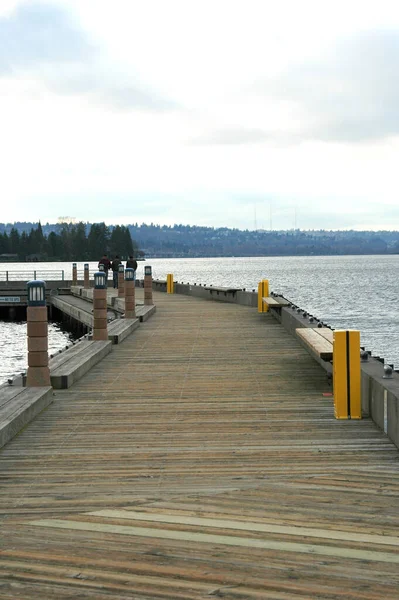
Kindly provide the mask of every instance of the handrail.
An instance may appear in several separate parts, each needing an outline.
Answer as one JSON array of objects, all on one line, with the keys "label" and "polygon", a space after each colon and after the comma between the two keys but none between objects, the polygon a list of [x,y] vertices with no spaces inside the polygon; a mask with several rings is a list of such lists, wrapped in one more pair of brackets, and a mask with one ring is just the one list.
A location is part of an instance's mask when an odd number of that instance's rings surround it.
[{"label": "handrail", "polygon": [[64,281],[65,277],[65,270],[54,270],[26,269],[28,270],[14,271],[0,271],[0,282],[19,281],[26,281],[34,279],[42,279],[46,281],[60,280]]}]

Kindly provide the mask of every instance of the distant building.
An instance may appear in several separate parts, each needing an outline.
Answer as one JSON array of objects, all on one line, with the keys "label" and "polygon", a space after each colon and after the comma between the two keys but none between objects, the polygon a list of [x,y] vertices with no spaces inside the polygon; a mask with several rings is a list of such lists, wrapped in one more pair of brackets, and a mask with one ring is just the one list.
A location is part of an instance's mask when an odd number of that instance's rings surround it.
[{"label": "distant building", "polygon": [[58,217],[58,221],[57,219],[58,224],[68,223],[69,224],[75,224],[76,222],[76,217],[66,216],[65,216]]}]

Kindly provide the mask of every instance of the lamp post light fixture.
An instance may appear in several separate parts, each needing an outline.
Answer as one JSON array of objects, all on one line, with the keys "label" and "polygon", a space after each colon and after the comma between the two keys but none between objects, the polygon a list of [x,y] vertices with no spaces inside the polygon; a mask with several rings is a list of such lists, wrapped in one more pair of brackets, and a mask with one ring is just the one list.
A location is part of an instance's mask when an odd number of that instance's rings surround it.
[{"label": "lamp post light fixture", "polygon": [[108,340],[107,317],[107,283],[105,271],[99,271],[94,274],[93,306],[93,340],[101,340],[103,341]]},{"label": "lamp post light fixture", "polygon": [[125,287],[124,266],[121,262],[118,267],[118,297],[124,298],[125,294]]},{"label": "lamp post light fixture", "polygon": [[27,283],[28,302],[28,306],[45,306],[45,288],[46,286],[44,281],[40,280],[32,280]]},{"label": "lamp post light fixture", "polygon": [[76,262],[72,264],[72,285],[77,285],[77,264]]},{"label": "lamp post light fixture", "polygon": [[[94,288],[97,289],[106,289],[106,275],[104,269],[99,271],[94,274]],[[103,267],[103,265],[100,265],[100,268]]]},{"label": "lamp post light fixture", "polygon": [[89,265],[90,264],[86,263],[84,265],[84,287],[85,289],[89,289],[90,285],[89,274]]},{"label": "lamp post light fixture", "polygon": [[28,298],[27,317],[28,355],[27,387],[42,387],[51,385],[48,363],[48,319],[45,295],[45,282],[41,280],[32,280],[27,283],[27,294]]},{"label": "lamp post light fixture", "polygon": [[144,305],[153,305],[152,282],[152,267],[150,266],[145,266],[144,269]]},{"label": "lamp post light fixture", "polygon": [[133,268],[126,268],[125,271],[125,318],[130,319],[136,317],[135,310],[135,282],[134,277],[135,273]]},{"label": "lamp post light fixture", "polygon": [[134,269],[130,268],[126,268],[125,271],[125,281],[134,281]]}]

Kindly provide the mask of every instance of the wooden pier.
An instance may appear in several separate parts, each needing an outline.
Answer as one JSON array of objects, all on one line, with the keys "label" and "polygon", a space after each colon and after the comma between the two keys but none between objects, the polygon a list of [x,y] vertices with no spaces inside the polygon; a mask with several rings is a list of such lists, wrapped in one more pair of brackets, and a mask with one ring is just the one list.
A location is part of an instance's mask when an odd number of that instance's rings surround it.
[{"label": "wooden pier", "polygon": [[300,600],[318,599],[383,600],[399,598],[399,451],[371,420],[335,421],[331,389],[325,372],[306,351],[269,313],[259,314],[254,308],[191,297],[153,292],[158,311],[69,390],[57,390],[52,404],[0,451],[0,598],[33,599],[202,600],[206,598]]}]

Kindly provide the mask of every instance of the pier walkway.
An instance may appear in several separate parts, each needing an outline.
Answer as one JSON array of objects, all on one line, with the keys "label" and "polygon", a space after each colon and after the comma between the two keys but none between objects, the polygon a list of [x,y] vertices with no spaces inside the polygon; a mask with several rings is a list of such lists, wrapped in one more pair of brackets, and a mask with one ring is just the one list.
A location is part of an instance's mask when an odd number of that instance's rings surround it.
[{"label": "pier walkway", "polygon": [[53,403],[0,451],[0,598],[37,599],[197,600],[206,598],[299,600],[320,599],[382,600],[399,598],[399,452],[371,420],[335,421],[331,390],[325,373],[300,344],[268,314],[260,314],[253,308],[184,296],[153,293],[157,312],[71,388],[57,391]]}]

